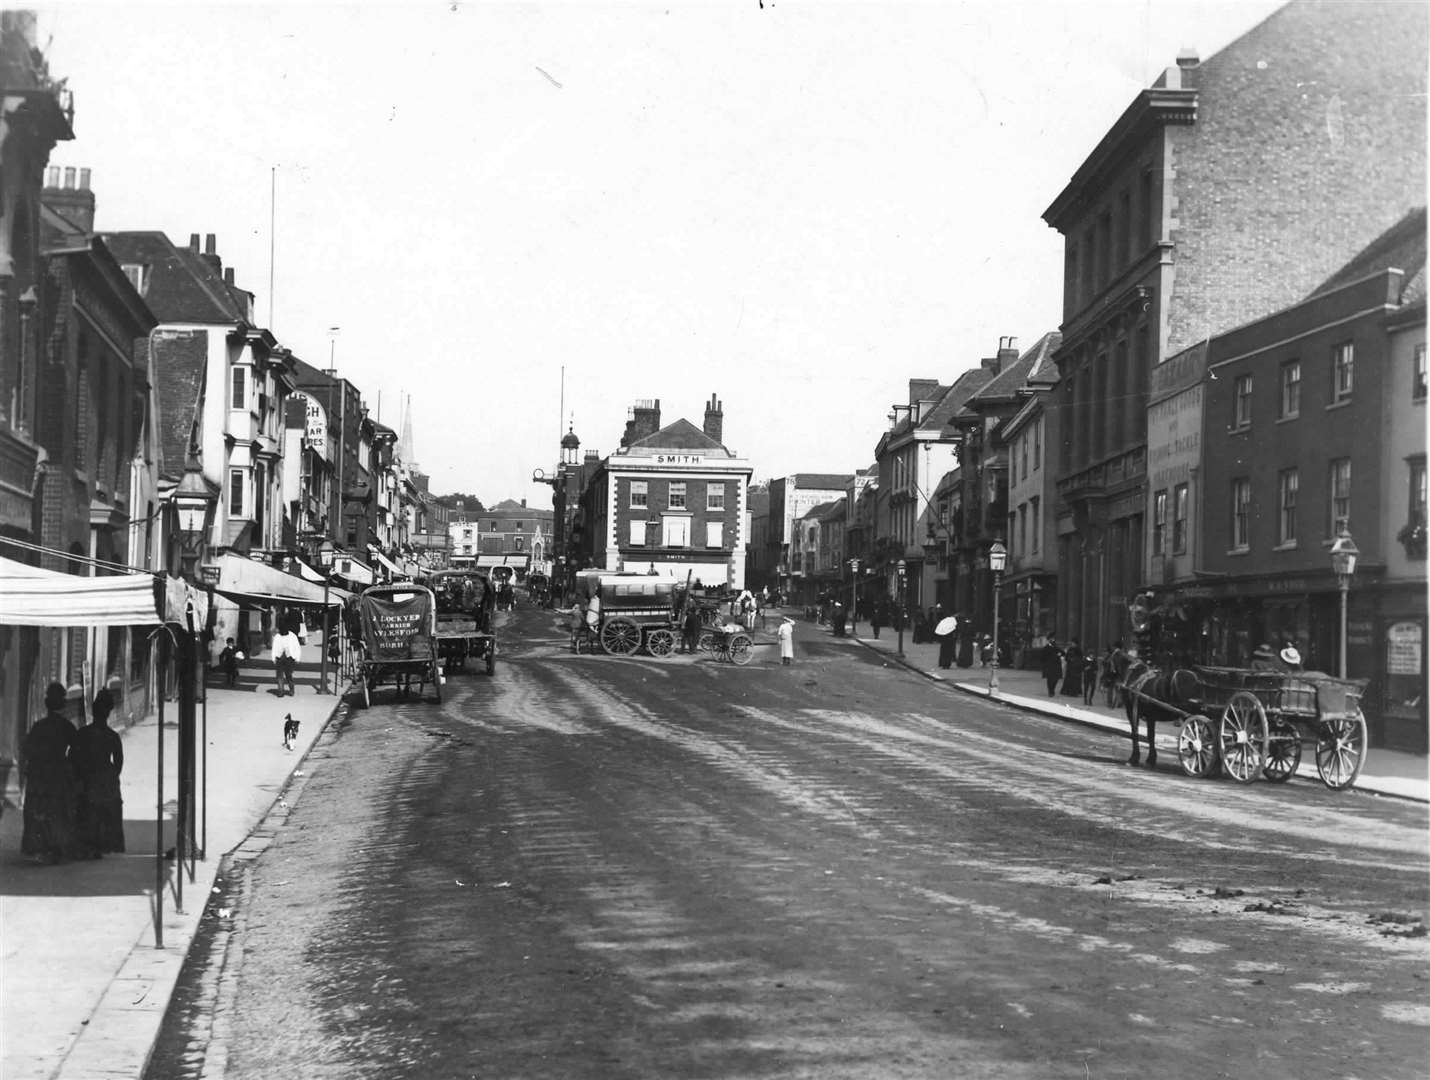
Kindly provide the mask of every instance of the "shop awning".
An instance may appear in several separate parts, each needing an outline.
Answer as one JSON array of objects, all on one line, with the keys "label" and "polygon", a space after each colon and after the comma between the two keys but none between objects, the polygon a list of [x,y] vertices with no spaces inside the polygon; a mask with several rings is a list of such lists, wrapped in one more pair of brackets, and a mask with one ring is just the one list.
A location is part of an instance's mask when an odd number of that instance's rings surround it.
[{"label": "shop awning", "polygon": [[372,569],[360,560],[350,556],[340,556],[335,559],[334,568],[334,574],[362,586],[371,585],[375,579],[375,575]]},{"label": "shop awning", "polygon": [[[289,574],[270,565],[229,553],[220,557],[220,579],[214,591],[241,604],[261,605],[322,606],[324,602],[324,591],[321,585],[307,581],[297,575]],[[343,598],[337,590],[328,589],[328,606],[340,604]]]},{"label": "shop awning", "polygon": [[510,566],[517,569],[524,569],[529,565],[529,554],[501,554],[499,555],[478,555],[476,561],[476,567],[481,568],[488,568],[498,566]]},{"label": "shop awning", "polygon": [[0,625],[59,626],[124,626],[157,624],[167,619],[182,623],[187,604],[194,605],[195,625],[202,626],[208,614],[205,595],[179,579],[140,573],[94,577],[73,575],[36,567],[0,557]]},{"label": "shop awning", "polygon": [[379,551],[374,551],[373,554],[377,562],[387,571],[389,575],[396,577],[403,577],[408,576],[405,571],[394,562],[386,557]]}]

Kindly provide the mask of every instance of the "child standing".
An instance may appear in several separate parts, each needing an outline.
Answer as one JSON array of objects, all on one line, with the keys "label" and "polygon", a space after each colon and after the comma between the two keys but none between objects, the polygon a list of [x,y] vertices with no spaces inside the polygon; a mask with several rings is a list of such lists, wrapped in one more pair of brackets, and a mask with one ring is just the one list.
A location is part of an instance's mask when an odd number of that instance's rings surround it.
[{"label": "child standing", "polygon": [[220,655],[220,667],[225,677],[225,683],[227,687],[235,687],[239,672],[238,666],[239,654],[232,637],[227,637],[225,646]]}]

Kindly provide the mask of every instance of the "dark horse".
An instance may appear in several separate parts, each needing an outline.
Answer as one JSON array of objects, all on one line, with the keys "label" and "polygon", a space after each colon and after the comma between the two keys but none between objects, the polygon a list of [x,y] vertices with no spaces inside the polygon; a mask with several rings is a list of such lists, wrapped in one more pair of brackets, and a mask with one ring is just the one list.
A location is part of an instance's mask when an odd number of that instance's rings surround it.
[{"label": "dark horse", "polygon": [[1128,764],[1140,765],[1139,717],[1146,720],[1148,755],[1148,766],[1154,769],[1157,759],[1155,739],[1158,716],[1181,720],[1186,714],[1185,710],[1175,707],[1180,703],[1187,703],[1197,695],[1199,680],[1195,672],[1181,668],[1166,673],[1138,659],[1124,655],[1124,662],[1117,678],[1129,723],[1132,749]]}]

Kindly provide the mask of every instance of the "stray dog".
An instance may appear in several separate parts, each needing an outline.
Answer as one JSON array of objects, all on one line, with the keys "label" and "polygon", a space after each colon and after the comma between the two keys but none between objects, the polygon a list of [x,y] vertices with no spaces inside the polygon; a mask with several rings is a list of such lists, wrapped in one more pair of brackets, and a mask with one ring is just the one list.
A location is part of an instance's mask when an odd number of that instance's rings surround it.
[{"label": "stray dog", "polygon": [[290,751],[293,749],[299,734],[300,722],[293,719],[291,713],[285,715],[283,730],[283,742],[286,749]]}]

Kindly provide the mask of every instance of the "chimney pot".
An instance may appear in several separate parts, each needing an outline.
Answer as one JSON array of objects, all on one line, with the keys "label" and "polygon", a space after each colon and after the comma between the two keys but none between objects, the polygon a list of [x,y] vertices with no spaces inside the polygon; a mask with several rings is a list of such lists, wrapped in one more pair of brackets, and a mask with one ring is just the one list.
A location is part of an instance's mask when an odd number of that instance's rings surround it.
[{"label": "chimney pot", "polygon": [[189,239],[189,248],[192,252],[197,253],[200,251],[200,234],[192,233]]},{"label": "chimney pot", "polygon": [[234,277],[234,271],[232,267],[224,269],[224,280],[227,285],[232,286],[235,284]]},{"label": "chimney pot", "polygon": [[216,234],[205,234],[205,254],[212,255],[216,254]]},{"label": "chimney pot", "polygon": [[49,166],[46,171],[46,177],[45,186],[51,188],[57,188],[60,183],[61,169],[57,166]]},{"label": "chimney pot", "polygon": [[91,168],[80,168],[79,173],[79,188],[82,190],[89,190],[91,185]]},{"label": "chimney pot", "polygon": [[67,189],[73,189],[75,186],[76,170],[74,167],[65,167],[63,174],[63,187]]},{"label": "chimney pot", "polygon": [[1176,63],[1179,68],[1193,68],[1199,66],[1199,56],[1196,49],[1188,47],[1184,47],[1179,52],[1176,58]]}]

